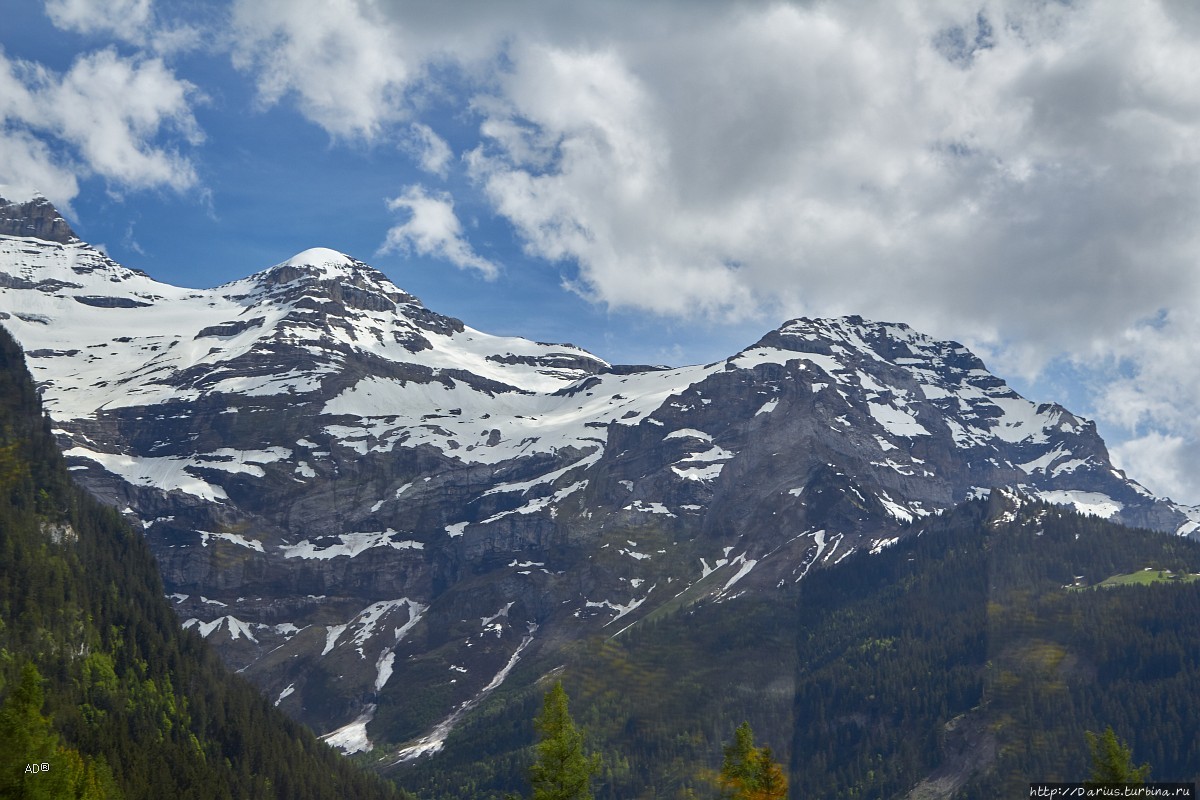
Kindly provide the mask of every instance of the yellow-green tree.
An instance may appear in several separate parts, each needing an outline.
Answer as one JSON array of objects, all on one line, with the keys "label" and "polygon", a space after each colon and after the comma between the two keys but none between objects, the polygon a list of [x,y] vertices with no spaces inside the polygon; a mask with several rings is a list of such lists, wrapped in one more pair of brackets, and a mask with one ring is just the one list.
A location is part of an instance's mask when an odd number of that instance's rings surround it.
[{"label": "yellow-green tree", "polygon": [[1132,761],[1132,749],[1117,738],[1111,726],[1107,726],[1103,734],[1096,734],[1090,731],[1085,732],[1091,752],[1092,762],[1092,771],[1089,782],[1096,784],[1143,784],[1149,775],[1150,767],[1148,763],[1135,767]]},{"label": "yellow-green tree", "polygon": [[42,714],[44,699],[41,675],[33,664],[27,662],[22,669],[21,677],[0,709],[0,791],[0,797],[27,800],[111,800],[121,796],[106,763],[84,758],[75,750],[60,744],[49,719]]},{"label": "yellow-green tree", "polygon": [[724,748],[724,761],[718,781],[723,793],[732,800],[781,800],[787,796],[788,787],[787,780],[779,764],[774,761],[773,754],[769,747],[755,747],[753,739],[753,732],[748,722],[743,722],[735,731],[733,742]]}]

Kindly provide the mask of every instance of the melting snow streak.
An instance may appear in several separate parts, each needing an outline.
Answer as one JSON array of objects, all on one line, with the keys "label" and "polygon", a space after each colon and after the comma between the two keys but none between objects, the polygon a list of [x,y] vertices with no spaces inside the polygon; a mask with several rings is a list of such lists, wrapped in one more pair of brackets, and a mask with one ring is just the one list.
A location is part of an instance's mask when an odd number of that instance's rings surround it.
[{"label": "melting snow streak", "polygon": [[433,728],[429,733],[412,744],[397,751],[397,757],[392,765],[415,760],[425,755],[431,755],[438,752],[443,748],[445,739],[461,718],[469,711],[475,707],[505,680],[520,658],[523,652],[533,640],[537,627],[531,623],[529,632],[515,650],[507,663],[476,696],[466,701],[448,717]]}]

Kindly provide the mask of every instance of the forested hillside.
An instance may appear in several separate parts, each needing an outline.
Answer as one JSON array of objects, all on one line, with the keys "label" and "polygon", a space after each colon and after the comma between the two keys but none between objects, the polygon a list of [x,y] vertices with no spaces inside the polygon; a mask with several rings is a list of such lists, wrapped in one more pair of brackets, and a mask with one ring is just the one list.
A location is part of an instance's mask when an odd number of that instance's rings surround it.
[{"label": "forested hillside", "polygon": [[[640,623],[616,637],[579,646],[567,663],[530,664],[526,669],[561,676],[592,751],[604,754],[596,798],[715,796],[721,749],[744,718],[789,767],[792,796],[830,798],[988,798],[1018,796],[1031,780],[1082,780],[1090,768],[1085,730],[1100,731],[1110,724],[1159,781],[1200,778],[1200,746],[1186,721],[1200,716],[1200,584],[1172,577],[1200,571],[1200,547],[1185,539],[1129,529],[999,492],[992,499],[965,504],[882,553],[854,555],[832,569],[817,571],[779,598],[749,596],[676,608]],[[398,782],[429,797],[496,796],[522,785],[521,769],[529,762],[537,692],[501,691],[447,740],[447,752],[427,763],[397,769]],[[1156,580],[1145,585],[1092,587],[1110,576],[1144,571]]]},{"label": "forested hillside", "polygon": [[[900,797],[915,786],[914,797],[988,798],[1018,796],[1031,780],[1076,781],[1089,774],[1085,730],[1100,731],[1110,724],[1160,780],[1194,780],[1200,773],[1200,747],[1184,721],[1199,713],[1200,681],[1200,586],[1164,577],[1200,571],[1200,548],[1190,541],[1139,531],[997,493],[990,502],[971,503],[930,524],[920,537],[879,557],[845,562],[845,571],[816,574],[797,598],[806,620],[799,627],[792,766],[793,786],[806,797]],[[1165,579],[1152,585],[1111,588],[1089,588],[1107,577],[1148,568]]]},{"label": "forested hillside", "polygon": [[252,686],[227,671],[198,635],[183,630],[163,595],[162,585],[146,543],[111,510],[72,486],[16,343],[0,330],[0,797],[193,799],[244,798],[399,798],[402,793],[347,761],[277,711]]}]

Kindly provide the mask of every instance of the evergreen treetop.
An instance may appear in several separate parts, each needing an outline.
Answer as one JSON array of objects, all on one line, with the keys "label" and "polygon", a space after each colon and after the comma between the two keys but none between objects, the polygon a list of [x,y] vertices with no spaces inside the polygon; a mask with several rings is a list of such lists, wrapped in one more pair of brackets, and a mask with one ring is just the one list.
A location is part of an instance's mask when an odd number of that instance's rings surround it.
[{"label": "evergreen treetop", "polygon": [[1149,775],[1151,765],[1147,763],[1134,767],[1131,748],[1118,739],[1111,726],[1107,726],[1103,734],[1096,734],[1090,731],[1085,731],[1092,757],[1092,770],[1089,783],[1098,784],[1143,784]]},{"label": "evergreen treetop", "polygon": [[733,800],[781,800],[787,796],[788,787],[787,780],[779,764],[775,763],[771,749],[767,747],[755,748],[752,730],[748,722],[744,722],[735,730],[733,742],[724,748],[724,759],[719,781],[723,794]]},{"label": "evergreen treetop", "polygon": [[599,757],[585,757],[582,746],[582,734],[569,714],[567,695],[560,681],[556,681],[545,696],[542,710],[534,720],[540,740],[536,747],[537,759],[530,772],[534,800],[592,800],[590,781],[599,768]]}]

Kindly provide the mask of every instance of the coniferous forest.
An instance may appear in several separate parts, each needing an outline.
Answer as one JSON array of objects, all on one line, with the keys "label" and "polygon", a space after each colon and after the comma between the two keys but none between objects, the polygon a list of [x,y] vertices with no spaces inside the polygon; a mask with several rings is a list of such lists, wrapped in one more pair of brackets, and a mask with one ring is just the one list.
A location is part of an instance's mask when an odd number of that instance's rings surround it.
[{"label": "coniferous forest", "polygon": [[17,346],[4,331],[0,336],[0,798],[124,798],[128,800],[251,798],[399,798],[403,794],[375,776],[362,771],[280,713],[248,683],[229,673],[197,634],[183,630],[165,598],[156,567],[143,540],[116,513],[72,486]]}]

